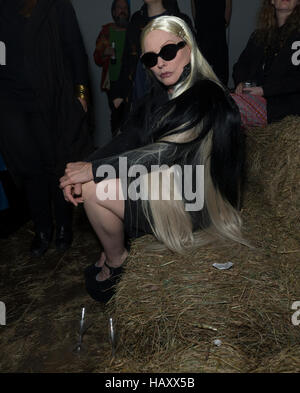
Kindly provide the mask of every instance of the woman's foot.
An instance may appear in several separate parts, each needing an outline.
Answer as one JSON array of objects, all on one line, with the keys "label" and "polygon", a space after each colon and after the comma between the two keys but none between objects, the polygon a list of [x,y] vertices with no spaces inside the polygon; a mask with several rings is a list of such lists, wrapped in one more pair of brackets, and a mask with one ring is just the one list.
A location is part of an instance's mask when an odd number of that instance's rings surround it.
[{"label": "woman's foot", "polygon": [[115,292],[115,287],[120,279],[123,272],[122,266],[124,262],[128,255],[128,251],[125,250],[120,259],[120,256],[117,261],[108,260],[104,261],[101,259],[99,260],[99,264],[104,262],[102,267],[95,267],[95,264],[91,265],[96,269],[101,269],[97,274],[91,269],[87,268],[85,271],[85,277],[86,289],[90,296],[94,299],[98,301],[106,303],[113,296]]},{"label": "woman's foot", "polygon": [[104,264],[106,260],[106,256],[104,252],[102,250],[100,257],[98,261],[89,266],[85,268],[85,275],[87,276],[91,276],[96,277],[97,274],[101,271]]},{"label": "woman's foot", "polygon": [[101,282],[106,280],[110,278],[110,277],[113,273],[112,271],[115,269],[119,268],[124,262],[128,255],[128,251],[125,249],[120,259],[119,257],[118,260],[109,260],[106,258],[104,259],[102,265],[101,263],[102,268],[100,272],[99,271],[96,277],[96,281]]}]

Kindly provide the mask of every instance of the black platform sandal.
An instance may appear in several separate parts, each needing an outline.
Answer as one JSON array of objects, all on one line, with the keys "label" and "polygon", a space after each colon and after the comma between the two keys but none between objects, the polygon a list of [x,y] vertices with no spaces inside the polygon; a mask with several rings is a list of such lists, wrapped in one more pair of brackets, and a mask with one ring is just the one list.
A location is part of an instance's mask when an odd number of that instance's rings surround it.
[{"label": "black platform sandal", "polygon": [[85,271],[85,281],[86,289],[88,293],[94,300],[105,303],[109,301],[115,292],[115,286],[120,279],[123,272],[123,268],[122,266],[115,268],[107,265],[105,261],[104,265],[108,268],[110,272],[110,277],[103,281],[96,281],[96,275],[92,273],[91,269],[87,271],[87,268]]},{"label": "black platform sandal", "polygon": [[85,277],[90,276],[95,276],[99,273],[100,273],[102,269],[102,265],[101,267],[99,267],[94,264],[91,265],[85,268],[84,272],[85,276]]}]

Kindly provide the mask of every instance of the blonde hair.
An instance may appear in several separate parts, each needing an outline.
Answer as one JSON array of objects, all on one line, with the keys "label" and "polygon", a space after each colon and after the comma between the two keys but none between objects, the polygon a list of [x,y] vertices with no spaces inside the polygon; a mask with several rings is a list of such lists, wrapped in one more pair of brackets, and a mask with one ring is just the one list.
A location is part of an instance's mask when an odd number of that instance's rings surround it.
[{"label": "blonde hair", "polygon": [[[186,211],[182,200],[176,200],[175,196],[180,192],[177,188],[174,180],[165,186],[160,182],[151,184],[151,173],[140,177],[144,186],[158,187],[160,198],[152,201],[149,191],[148,200],[142,200],[143,211],[157,239],[170,250],[181,253],[188,248],[206,244],[217,239],[229,239],[246,245],[241,233],[242,222],[238,212],[221,194],[219,190],[214,186],[211,174],[211,155],[213,130],[211,129],[200,143],[196,159],[198,165],[204,165],[205,181],[204,199],[210,222],[209,228],[200,230],[194,233],[190,214]],[[144,51],[144,39],[152,30],[162,30],[173,34],[185,41],[191,50],[190,60],[191,68],[190,74],[176,86],[171,94],[171,98],[176,98],[192,86],[198,79],[207,79],[211,80],[223,88],[212,69],[199,50],[193,34],[184,21],[177,17],[171,16],[162,16],[151,21],[144,29],[141,36],[141,46]],[[198,137],[202,129],[202,123],[188,130],[161,137],[158,142],[140,149],[141,159],[156,152],[160,158],[163,153],[167,154],[168,145],[162,142],[184,143],[192,141]],[[165,191],[174,196],[169,200],[162,200],[161,195]],[[185,128],[184,124],[179,128]],[[165,116],[173,115],[169,113]],[[167,170],[172,172],[172,168]],[[164,187],[169,188],[164,191]]]}]

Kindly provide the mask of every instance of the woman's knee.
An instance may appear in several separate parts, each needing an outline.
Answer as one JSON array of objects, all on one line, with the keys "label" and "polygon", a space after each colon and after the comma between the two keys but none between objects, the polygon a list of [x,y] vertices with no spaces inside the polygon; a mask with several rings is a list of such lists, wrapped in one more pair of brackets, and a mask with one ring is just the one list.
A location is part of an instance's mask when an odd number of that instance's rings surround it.
[{"label": "woman's knee", "polygon": [[98,185],[97,183],[96,192],[96,196],[97,204],[102,207],[109,210],[121,219],[125,218],[124,217],[124,208],[125,210],[124,195],[122,189],[121,183],[120,179],[111,179],[100,182]]},{"label": "woman's knee", "polygon": [[82,196],[85,203],[93,203],[105,208],[111,211],[123,219],[124,215],[124,210],[125,206],[124,201],[124,196],[122,188],[120,179],[108,179],[96,184],[92,181],[82,185]]},{"label": "woman's knee", "polygon": [[98,203],[102,204],[102,202],[109,201],[123,201],[124,199],[121,183],[120,179],[108,179],[110,180],[105,180],[97,184],[96,189],[96,195],[98,202]]}]

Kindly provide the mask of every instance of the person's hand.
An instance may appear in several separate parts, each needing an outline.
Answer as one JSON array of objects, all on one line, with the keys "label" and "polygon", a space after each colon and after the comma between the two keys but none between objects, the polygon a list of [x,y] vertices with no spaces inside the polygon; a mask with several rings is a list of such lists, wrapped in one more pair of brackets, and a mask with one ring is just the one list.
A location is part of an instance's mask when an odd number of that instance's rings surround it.
[{"label": "person's hand", "polygon": [[68,163],[66,167],[64,176],[60,179],[60,188],[63,189],[67,186],[73,186],[77,184],[83,184],[92,180],[93,180],[92,164],[89,162],[76,162],[74,163]]},{"label": "person's hand", "polygon": [[237,86],[235,90],[235,94],[243,94],[243,82],[240,82]]},{"label": "person's hand", "polygon": [[123,98],[117,98],[113,100],[113,103],[116,109],[118,109],[118,108],[122,103],[124,100]]},{"label": "person's hand", "polygon": [[64,199],[68,202],[72,203],[73,205],[77,207],[78,205],[78,203],[83,203],[84,201],[82,195],[82,185],[80,184],[76,184],[74,185],[70,185],[66,186],[63,190]]},{"label": "person's hand", "polygon": [[87,112],[87,108],[88,110],[87,105],[87,101],[85,99],[81,98],[78,97],[78,99],[80,102],[85,112]]},{"label": "person's hand", "polygon": [[245,93],[258,96],[264,96],[264,92],[262,87],[258,86],[254,87],[250,87],[248,89],[248,87],[243,89],[243,93]]}]

